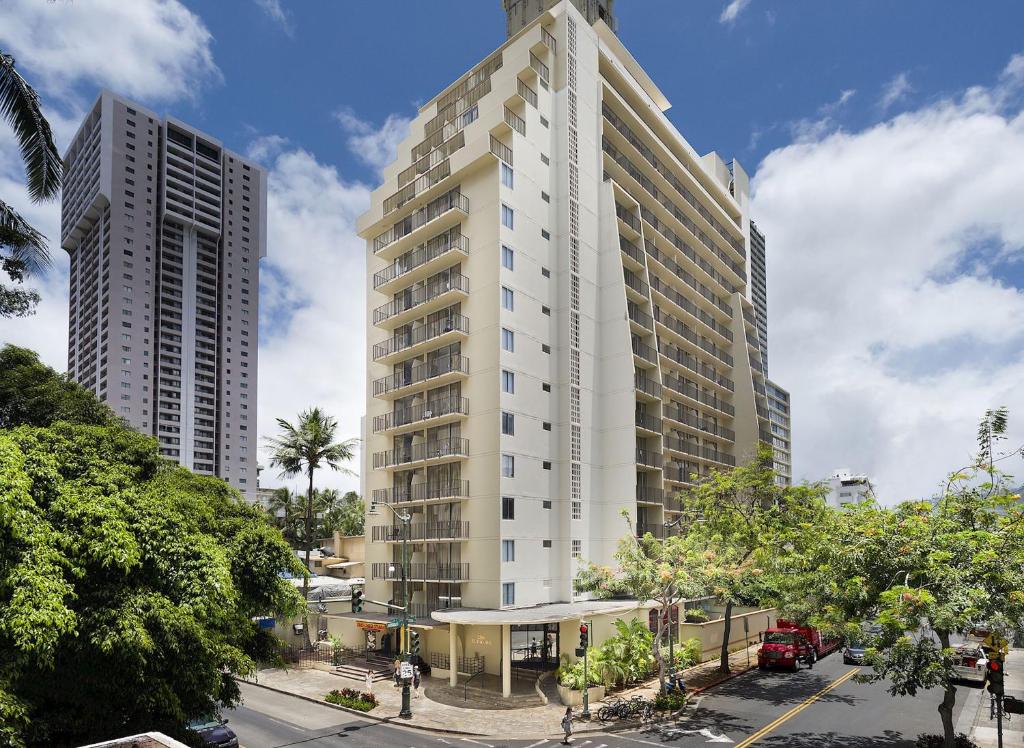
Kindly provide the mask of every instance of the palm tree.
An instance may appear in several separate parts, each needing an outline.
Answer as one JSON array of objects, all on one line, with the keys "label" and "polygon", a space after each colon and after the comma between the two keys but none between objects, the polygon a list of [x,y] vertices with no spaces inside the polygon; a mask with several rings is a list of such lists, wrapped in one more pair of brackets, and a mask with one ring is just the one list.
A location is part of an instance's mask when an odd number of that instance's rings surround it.
[{"label": "palm tree", "polygon": [[[52,199],[60,192],[62,182],[63,164],[53,140],[51,129],[41,110],[38,95],[16,70],[14,58],[0,50],[0,114],[15,132],[26,169],[28,192],[34,202]],[[0,267],[18,284],[27,276],[44,272],[51,263],[45,237],[0,198],[0,250]],[[0,316],[21,316],[28,314],[40,297],[33,291],[23,291],[0,286]]]},{"label": "palm tree", "polygon": [[287,541],[294,546],[300,545],[302,533],[301,525],[304,513],[304,500],[302,496],[292,492],[288,487],[282,487],[275,490],[269,503],[268,512],[271,523],[278,527]]},{"label": "palm tree", "polygon": [[[341,463],[352,459],[357,439],[336,442],[337,421],[317,407],[299,414],[298,421],[293,424],[282,418],[276,419],[281,433],[277,436],[264,439],[272,451],[270,464],[281,469],[281,478],[304,474],[309,478],[305,506],[305,522],[303,536],[305,564],[308,571],[313,538],[314,498],[314,474],[317,469],[325,467],[351,474]],[[304,608],[303,619],[306,644],[310,645],[307,612]],[[308,596],[308,572],[303,582],[303,598]]]}]

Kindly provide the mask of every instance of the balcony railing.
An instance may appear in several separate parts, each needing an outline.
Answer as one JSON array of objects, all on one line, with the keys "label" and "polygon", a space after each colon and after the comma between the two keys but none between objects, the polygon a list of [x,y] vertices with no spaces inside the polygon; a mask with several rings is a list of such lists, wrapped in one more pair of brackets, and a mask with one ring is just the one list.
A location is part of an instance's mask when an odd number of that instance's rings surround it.
[{"label": "balcony railing", "polygon": [[637,464],[643,465],[648,467],[659,468],[663,466],[663,455],[659,452],[639,447],[636,448],[636,458]]},{"label": "balcony railing", "polygon": [[545,28],[541,26],[541,41],[551,50],[552,54],[557,52],[557,42],[555,37]]},{"label": "balcony railing", "polygon": [[627,308],[629,319],[635,322],[646,329],[652,332],[654,331],[654,318],[650,315],[643,311],[634,303],[631,302],[627,304]]},{"label": "balcony railing", "polygon": [[636,275],[627,269],[624,269],[624,278],[627,286],[642,296],[647,298],[649,294],[649,288],[647,284]]},{"label": "balcony railing", "polygon": [[525,120],[514,112],[508,107],[508,106],[504,106],[504,121],[511,127],[522,135],[526,135],[526,125]]},{"label": "balcony railing", "polygon": [[511,148],[500,141],[495,136],[491,135],[490,138],[490,149],[493,154],[503,161],[511,166],[513,163],[513,153]]},{"label": "balcony railing", "polygon": [[637,234],[641,234],[641,224],[640,220],[630,209],[625,207],[618,203],[616,203],[616,213],[617,217],[633,229]]},{"label": "balcony railing", "polygon": [[[645,247],[648,254],[671,272],[673,276],[677,277],[706,299],[724,312],[731,318],[733,314],[733,308],[715,293],[715,291],[700,281],[696,277],[659,249],[648,237],[651,232],[645,235]],[[734,286],[723,278],[721,284],[730,294]],[[717,273],[712,267],[711,272]]]},{"label": "balcony railing", "polygon": [[422,523],[412,523],[409,527],[409,532],[406,536],[404,525],[377,525],[372,527],[372,542],[397,542],[405,540],[414,541],[467,538],[469,534],[469,523],[460,521],[434,521]]},{"label": "balcony railing", "polygon": [[698,335],[684,323],[655,305],[655,320],[667,327],[675,333],[714,356],[729,366],[733,366],[734,362],[733,357],[710,341]]},{"label": "balcony railing", "polygon": [[632,351],[635,355],[653,364],[658,364],[658,353],[653,347],[642,342],[637,338],[631,338]]},{"label": "balcony railing", "polygon": [[734,391],[735,386],[732,380],[719,373],[712,367],[702,362],[694,356],[679,348],[659,340],[659,349],[660,353],[674,363],[699,375],[730,391]]},{"label": "balcony railing", "polygon": [[421,461],[454,457],[468,457],[469,449],[469,439],[456,438],[416,444],[405,447],[373,453],[373,469],[382,469]]},{"label": "balcony railing", "polygon": [[[409,579],[413,580],[434,581],[461,581],[469,579],[469,563],[411,563],[409,567]],[[371,572],[374,579],[382,579],[390,581],[400,581],[403,577],[403,568],[401,563],[376,562],[372,564]]]},{"label": "balcony railing", "polygon": [[652,503],[661,503],[664,499],[664,488],[641,485],[636,485],[636,497],[637,501]]},{"label": "balcony railing", "polygon": [[639,247],[624,237],[620,236],[620,248],[630,257],[640,264],[645,265],[644,254]]},{"label": "balcony railing", "polygon": [[662,385],[655,381],[639,374],[635,374],[634,383],[635,389],[656,398],[661,398],[662,394]]},{"label": "balcony railing", "polygon": [[469,329],[468,318],[460,314],[454,314],[414,328],[411,332],[395,335],[389,339],[374,345],[373,355],[375,361],[450,332],[458,331],[468,335]]},{"label": "balcony railing", "polygon": [[372,493],[372,503],[396,504],[414,501],[421,501],[443,499],[465,498],[469,496],[469,482],[464,480],[419,483],[399,488],[375,489]]},{"label": "balcony railing", "polygon": [[383,214],[386,215],[397,210],[416,196],[451,175],[450,163],[446,158],[425,174],[421,175],[412,182],[406,185],[383,201]]},{"label": "balcony railing", "polygon": [[665,539],[666,528],[661,523],[637,523],[637,536],[642,537],[646,534],[650,534],[657,539]]},{"label": "balcony railing", "polygon": [[697,401],[731,416],[735,416],[735,407],[711,394],[701,391],[694,384],[670,375],[665,375],[663,379],[666,388]]},{"label": "balcony railing", "polygon": [[468,374],[469,362],[467,357],[460,355],[456,355],[445,358],[439,359],[412,367],[408,372],[400,371],[374,381],[373,386],[374,396],[380,396],[399,389],[433,379],[454,372]]},{"label": "balcony railing", "polygon": [[374,274],[374,285],[375,289],[398,278],[451,251],[456,251],[467,255],[469,250],[467,238],[460,234],[452,234],[446,231],[442,234],[400,256],[392,264]]},{"label": "balcony railing", "polygon": [[535,108],[538,106],[538,99],[537,94],[531,87],[521,80],[517,80],[517,91],[518,95]]},{"label": "balcony railing", "polygon": [[454,414],[467,415],[469,407],[467,398],[455,397],[445,397],[431,400],[423,404],[402,408],[389,413],[375,416],[373,420],[373,429],[376,433]]},{"label": "balcony railing", "polygon": [[709,422],[679,408],[675,408],[666,406],[664,413],[665,418],[684,424],[721,438],[727,439],[731,441],[735,441],[735,432],[731,429]]},{"label": "balcony railing", "polygon": [[645,413],[635,412],[635,423],[638,427],[661,434],[663,421],[660,417]]},{"label": "balcony railing", "polygon": [[469,199],[454,190],[432,201],[422,208],[414,212],[391,228],[374,239],[374,253],[379,252],[391,244],[451,210],[459,210],[468,215],[469,211]]},{"label": "balcony railing", "polygon": [[418,160],[412,165],[398,174],[397,181],[400,188],[405,186],[419,175],[425,173],[465,145],[465,133],[460,129],[454,136],[445,141]]},{"label": "balcony railing", "polygon": [[469,293],[469,282],[466,276],[456,273],[448,273],[441,276],[430,279],[422,285],[375,309],[373,313],[374,325],[379,324],[395,316],[414,309],[417,307],[453,291]]},{"label": "balcony railing", "polygon": [[544,81],[550,81],[550,71],[547,65],[538,58],[532,51],[530,54],[530,65]]}]

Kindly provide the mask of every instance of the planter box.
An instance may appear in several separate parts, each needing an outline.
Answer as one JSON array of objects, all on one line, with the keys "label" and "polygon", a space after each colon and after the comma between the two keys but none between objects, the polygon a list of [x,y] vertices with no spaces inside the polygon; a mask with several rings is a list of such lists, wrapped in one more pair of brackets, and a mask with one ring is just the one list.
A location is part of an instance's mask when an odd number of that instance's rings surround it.
[{"label": "planter box", "polygon": [[[560,699],[563,705],[574,707],[581,706],[583,702],[583,695],[582,690],[576,690],[557,684],[557,687]],[[588,688],[588,695],[589,703],[593,704],[603,699],[605,695],[605,687],[602,685]]]}]

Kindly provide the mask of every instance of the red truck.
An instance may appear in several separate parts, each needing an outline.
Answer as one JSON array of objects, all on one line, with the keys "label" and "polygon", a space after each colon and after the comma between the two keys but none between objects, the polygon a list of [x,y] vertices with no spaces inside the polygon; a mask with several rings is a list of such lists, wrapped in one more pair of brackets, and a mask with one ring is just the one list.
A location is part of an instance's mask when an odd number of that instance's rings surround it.
[{"label": "red truck", "polygon": [[762,644],[757,653],[759,668],[764,669],[771,667],[784,667],[796,669],[801,661],[810,667],[819,658],[838,648],[841,644],[841,638],[824,638],[817,629],[780,618],[774,627],[765,631],[762,638]]}]

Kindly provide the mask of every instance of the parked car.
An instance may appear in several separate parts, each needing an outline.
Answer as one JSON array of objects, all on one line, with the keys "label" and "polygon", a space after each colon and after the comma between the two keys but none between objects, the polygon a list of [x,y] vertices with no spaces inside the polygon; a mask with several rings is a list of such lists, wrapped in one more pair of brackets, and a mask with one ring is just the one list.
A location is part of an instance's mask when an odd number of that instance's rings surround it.
[{"label": "parked car", "polygon": [[955,650],[953,668],[957,678],[961,680],[983,684],[986,678],[988,658],[980,645],[972,643],[960,646]]},{"label": "parked car", "polygon": [[844,664],[853,664],[858,665],[863,664],[866,651],[868,645],[862,641],[851,641],[843,648],[843,658]]},{"label": "parked car", "polygon": [[231,728],[227,726],[228,720],[213,715],[194,720],[189,723],[189,729],[197,734],[203,742],[203,745],[213,748],[238,748],[239,742],[237,737]]}]

